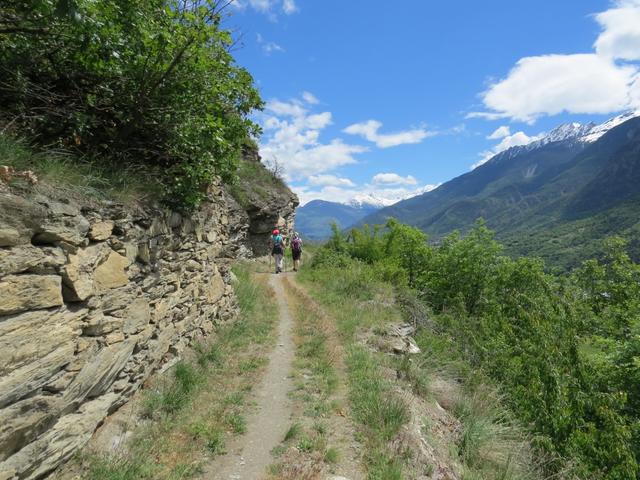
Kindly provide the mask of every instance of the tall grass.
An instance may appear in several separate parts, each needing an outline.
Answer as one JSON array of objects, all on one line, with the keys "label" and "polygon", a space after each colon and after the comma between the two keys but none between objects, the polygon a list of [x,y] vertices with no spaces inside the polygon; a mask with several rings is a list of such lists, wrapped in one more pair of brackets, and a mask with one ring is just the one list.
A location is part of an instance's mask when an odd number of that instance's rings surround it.
[{"label": "tall grass", "polygon": [[396,395],[392,392],[388,382],[381,373],[379,364],[371,353],[359,346],[352,346],[347,359],[347,365],[349,373],[350,389],[350,396],[353,412],[357,421],[368,428],[371,432],[382,441],[389,441],[397,434],[402,426],[407,423],[410,417],[406,404]]},{"label": "tall grass", "polygon": [[[157,174],[149,167],[116,165],[100,159],[79,158],[70,152],[59,149],[37,150],[22,140],[0,133],[0,165],[13,166],[17,171],[32,170],[37,176],[40,183],[56,186],[57,188],[74,190],[86,195],[101,198],[114,198],[121,201],[138,201],[148,197],[157,198],[161,189]],[[16,180],[15,184],[20,186],[20,180]]]},{"label": "tall grass", "polygon": [[272,293],[264,282],[252,276],[248,269],[241,265],[233,269],[239,281],[234,285],[241,313],[229,324],[219,326],[213,338],[198,342],[163,377],[156,379],[145,393],[142,411],[148,418],[144,425],[134,431],[133,437],[122,452],[106,455],[102,452],[94,452],[88,455],[82,478],[89,480],[183,480],[196,475],[204,458],[225,453],[228,436],[246,433],[245,411],[251,405],[246,399],[259,373],[259,368],[245,368],[250,363],[261,367],[263,358],[274,339],[274,330],[277,308],[272,297]]},{"label": "tall grass", "polygon": [[[388,365],[396,370],[404,385],[409,387],[414,395],[432,401],[431,381],[437,377],[454,385],[454,396],[443,402],[461,425],[455,442],[443,449],[451,451],[452,462],[460,464],[464,479],[509,480],[537,479],[542,478],[523,429],[515,421],[485,374],[474,369],[465,361],[454,340],[448,334],[438,331],[436,322],[415,319],[418,309],[421,316],[429,312],[424,306],[412,304],[409,309],[406,300],[401,294],[401,303],[396,303],[396,290],[378,275],[374,267],[358,261],[342,259],[340,268],[329,266],[305,267],[299,277],[336,318],[346,344],[350,345],[347,358],[352,416],[364,429],[366,451],[365,458],[370,479],[403,479],[403,469],[410,469],[401,454],[390,447],[390,442],[411,418],[406,403],[392,391],[391,382],[382,372],[383,365]],[[358,343],[358,339],[377,331],[384,332],[386,323],[401,322],[405,318],[418,326],[416,340],[423,352],[417,356],[395,358],[383,357]]]}]

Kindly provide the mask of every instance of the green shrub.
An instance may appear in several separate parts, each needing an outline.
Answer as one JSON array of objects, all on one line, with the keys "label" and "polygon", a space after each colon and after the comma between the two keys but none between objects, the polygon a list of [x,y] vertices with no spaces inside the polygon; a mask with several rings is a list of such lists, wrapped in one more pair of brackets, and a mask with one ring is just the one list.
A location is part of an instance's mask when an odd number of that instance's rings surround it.
[{"label": "green shrub", "polygon": [[[570,277],[560,277],[547,273],[542,261],[525,258],[515,260],[505,257],[492,232],[480,221],[464,238],[455,232],[436,246],[427,246],[425,235],[391,220],[386,226],[354,230],[346,237],[335,229],[332,239],[322,248],[312,266],[323,279],[326,296],[336,289],[357,301],[374,297],[379,280],[394,282],[397,302],[410,320],[447,335],[432,337],[427,347],[435,350],[457,348],[463,358],[501,383],[506,402],[516,416],[535,432],[535,445],[550,459],[544,465],[552,476],[568,461],[578,477],[614,480],[637,477],[640,446],[640,267],[631,261],[619,239],[608,240],[602,260],[587,262]],[[354,379],[353,398],[355,418],[389,439],[404,421],[403,405],[390,399],[383,403],[375,402],[384,388],[372,370],[365,351],[353,351],[347,360]],[[462,412],[466,419],[459,450],[469,465],[480,461],[483,442],[502,427],[498,420]],[[406,377],[421,391],[427,384],[407,368]],[[334,264],[344,265],[335,281],[329,277]],[[416,307],[420,299],[427,305],[423,308]]]},{"label": "green shrub", "polygon": [[0,8],[0,18],[11,19],[11,28],[0,36],[1,77],[0,100],[3,109],[0,121],[43,145],[60,147],[91,159],[113,162],[114,168],[140,164],[159,171],[166,203],[183,208],[192,208],[205,198],[207,186],[216,174],[229,182],[234,178],[241,149],[248,137],[260,130],[249,118],[250,112],[263,106],[249,73],[236,64],[230,52],[233,41],[229,32],[221,27],[223,3],[213,0],[186,2],[175,0],[123,0],[116,2],[81,0],[5,0]]}]

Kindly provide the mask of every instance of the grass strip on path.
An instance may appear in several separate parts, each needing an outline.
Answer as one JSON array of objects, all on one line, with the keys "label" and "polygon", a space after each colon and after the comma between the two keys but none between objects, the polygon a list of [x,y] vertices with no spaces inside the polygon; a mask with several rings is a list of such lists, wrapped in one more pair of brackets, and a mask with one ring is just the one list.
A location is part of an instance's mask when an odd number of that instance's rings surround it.
[{"label": "grass strip on path", "polygon": [[277,459],[270,469],[272,477],[282,480],[296,480],[316,478],[322,472],[335,473],[336,465],[344,455],[335,444],[336,436],[342,434],[338,419],[343,409],[343,404],[337,391],[340,386],[340,378],[337,365],[341,360],[341,353],[336,351],[334,335],[331,331],[331,327],[318,309],[300,297],[298,289],[285,278],[284,283],[287,296],[295,321],[294,340],[296,344],[296,359],[294,365],[294,376],[297,389],[291,394],[295,404],[295,417],[282,442],[273,452]]}]

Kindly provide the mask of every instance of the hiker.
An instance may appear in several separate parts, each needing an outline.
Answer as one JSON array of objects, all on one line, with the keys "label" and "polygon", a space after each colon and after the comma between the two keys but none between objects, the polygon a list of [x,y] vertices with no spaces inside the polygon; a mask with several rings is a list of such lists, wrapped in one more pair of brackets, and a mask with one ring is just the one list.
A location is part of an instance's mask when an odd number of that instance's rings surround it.
[{"label": "hiker", "polygon": [[303,244],[298,232],[295,232],[291,241],[291,247],[293,262],[293,269],[296,273],[298,271],[300,260],[302,254],[302,250]]},{"label": "hiker", "polygon": [[280,233],[278,229],[274,229],[272,233],[271,239],[272,249],[272,255],[275,261],[275,274],[282,272],[282,264],[284,253],[284,238]]}]

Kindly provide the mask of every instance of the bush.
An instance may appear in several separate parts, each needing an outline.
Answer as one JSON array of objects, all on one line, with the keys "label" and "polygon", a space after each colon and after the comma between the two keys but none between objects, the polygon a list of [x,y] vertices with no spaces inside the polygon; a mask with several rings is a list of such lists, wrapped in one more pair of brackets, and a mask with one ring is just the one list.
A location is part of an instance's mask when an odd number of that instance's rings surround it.
[{"label": "bush", "polygon": [[[436,315],[437,330],[449,334],[468,361],[500,382],[507,402],[517,417],[534,429],[537,447],[556,458],[575,464],[575,473],[581,478],[599,478],[611,480],[637,478],[640,452],[640,266],[633,263],[625,252],[625,244],[617,239],[608,240],[603,260],[587,262],[570,277],[559,277],[546,273],[542,261],[525,258],[513,260],[501,255],[501,247],[481,220],[464,238],[455,232],[437,246],[427,246],[425,236],[414,229],[391,220],[386,226],[352,231],[347,238],[334,229],[334,236],[313,266],[324,270],[336,259],[349,266],[340,276],[341,290],[360,300],[374,279],[383,278],[393,282],[399,302],[412,318],[424,317],[424,310],[415,307],[416,297],[421,298]],[[368,410],[364,416],[371,419],[393,418],[398,415]],[[469,430],[462,439],[476,442],[479,430]],[[477,452],[463,442],[463,454],[474,456]],[[554,475],[560,466],[553,462],[546,466]],[[366,385],[366,392],[375,392],[375,385]],[[415,293],[408,294],[407,286],[414,286]],[[371,427],[385,430],[384,423]]]},{"label": "bush", "polygon": [[167,203],[184,208],[192,208],[205,198],[207,187],[216,175],[230,182],[234,177],[241,148],[248,136],[258,133],[258,128],[249,118],[251,112],[262,104],[249,73],[236,65],[230,51],[233,41],[229,32],[221,27],[224,3],[213,0],[186,2],[175,0],[121,0],[117,2],[97,2],[89,0],[6,0],[0,8],[0,103],[2,107],[0,122],[43,145],[60,147],[85,157],[113,163],[112,169],[139,163],[158,172]]}]

